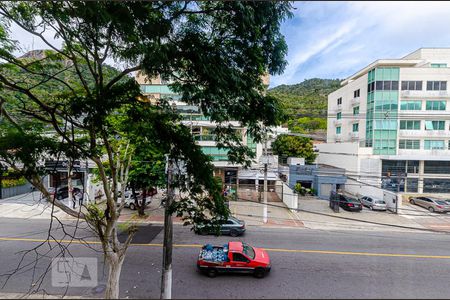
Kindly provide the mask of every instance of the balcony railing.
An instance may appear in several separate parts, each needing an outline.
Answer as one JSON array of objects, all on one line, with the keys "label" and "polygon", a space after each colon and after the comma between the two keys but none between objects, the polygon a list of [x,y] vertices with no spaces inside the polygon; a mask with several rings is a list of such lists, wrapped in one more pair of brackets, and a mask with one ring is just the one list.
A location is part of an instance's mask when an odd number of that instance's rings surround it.
[{"label": "balcony railing", "polygon": [[216,141],[216,135],[210,134],[206,134],[208,135],[194,135],[194,140],[197,141]]},{"label": "balcony railing", "polygon": [[350,132],[349,135],[351,139],[358,139],[359,137],[359,132]]},{"label": "balcony railing", "polygon": [[447,91],[431,91],[423,90],[421,91],[401,91],[401,96],[408,98],[406,97],[419,98],[417,97],[423,98],[421,97],[430,98],[435,98],[450,97],[450,93]]},{"label": "balcony railing", "polygon": [[356,97],[351,99],[351,103],[352,105],[356,105],[360,104],[360,97]]},{"label": "balcony railing", "polygon": [[402,137],[438,137],[447,138],[449,134],[447,130],[399,130],[399,136]]}]

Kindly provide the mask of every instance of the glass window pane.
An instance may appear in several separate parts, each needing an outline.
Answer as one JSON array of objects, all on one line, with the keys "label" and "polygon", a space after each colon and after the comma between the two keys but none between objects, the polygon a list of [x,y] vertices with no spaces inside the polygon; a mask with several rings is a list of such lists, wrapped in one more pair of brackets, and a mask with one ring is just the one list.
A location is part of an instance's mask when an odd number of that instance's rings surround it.
[{"label": "glass window pane", "polygon": [[446,87],[447,83],[446,81],[442,81],[441,84],[441,90],[447,90],[447,85]]},{"label": "glass window pane", "polygon": [[416,84],[415,89],[418,90],[422,90],[422,81],[416,81]]},{"label": "glass window pane", "polygon": [[427,90],[433,90],[433,82],[431,81],[427,81]]},{"label": "glass window pane", "polygon": [[433,84],[433,90],[439,90],[440,88],[439,89],[440,83],[439,81],[434,81]]},{"label": "glass window pane", "polygon": [[402,81],[401,84],[401,90],[407,90],[408,88],[408,82],[406,81]]},{"label": "glass window pane", "polygon": [[392,81],[391,90],[398,90],[398,81]]}]

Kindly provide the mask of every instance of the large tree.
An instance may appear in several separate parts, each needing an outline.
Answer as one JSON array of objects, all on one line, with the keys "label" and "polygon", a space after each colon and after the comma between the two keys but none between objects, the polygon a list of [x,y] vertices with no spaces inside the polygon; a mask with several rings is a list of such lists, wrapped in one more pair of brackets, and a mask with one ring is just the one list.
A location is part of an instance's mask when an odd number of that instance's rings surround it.
[{"label": "large tree", "polygon": [[[109,271],[106,298],[118,298],[120,269],[133,234],[122,244],[117,239],[117,222],[123,206],[118,207],[119,187],[127,184],[127,176],[137,145],[132,137],[141,134],[142,142],[159,153],[167,153],[170,159],[184,162],[185,171],[175,182],[181,195],[170,209],[191,222],[203,221],[207,215],[218,218],[227,214],[221,194],[212,176],[212,166],[208,159],[194,143],[188,129],[179,123],[177,116],[164,101],[158,106],[135,100],[141,97],[139,87],[130,75],[139,70],[147,77],[159,75],[172,80],[171,88],[182,96],[183,101],[200,106],[202,112],[218,124],[216,131],[220,145],[230,148],[229,156],[232,161],[248,164],[254,153],[237,138],[227,121],[239,120],[257,142],[264,136],[265,127],[277,124],[279,113],[276,99],[263,93],[265,86],[260,78],[267,73],[280,74],[285,66],[286,43],[280,32],[280,23],[291,14],[289,2],[195,2],[191,1],[129,2],[100,1],[96,2],[1,2],[0,7],[1,22],[0,31],[0,107],[6,122],[0,134],[0,156],[3,162],[20,171],[56,206],[75,217],[85,219],[92,227],[100,240]],[[91,205],[76,211],[52,199],[40,180],[44,172],[38,163],[49,156],[58,159],[62,156],[70,160],[85,158],[95,161],[105,194],[105,205],[101,207]],[[8,35],[8,29],[13,23],[42,40],[51,51],[35,52],[29,57],[18,59],[11,54],[22,46]],[[106,64],[111,61],[121,62],[122,69],[116,70]],[[47,39],[47,30],[55,35],[56,41]],[[117,126],[117,122],[125,122],[128,126]]]},{"label": "large tree", "polygon": [[299,136],[282,134],[282,135],[277,136],[276,140],[272,143],[272,147],[274,154],[278,155],[283,158],[292,157],[300,157],[304,158],[307,163],[312,163],[315,159],[317,155],[314,151],[312,142],[310,138],[303,137]]}]

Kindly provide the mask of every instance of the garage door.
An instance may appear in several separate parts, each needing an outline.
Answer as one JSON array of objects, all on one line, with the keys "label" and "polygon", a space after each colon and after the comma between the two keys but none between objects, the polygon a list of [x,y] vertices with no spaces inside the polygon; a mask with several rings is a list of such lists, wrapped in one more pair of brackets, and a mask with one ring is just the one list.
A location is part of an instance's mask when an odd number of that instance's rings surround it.
[{"label": "garage door", "polygon": [[320,198],[329,199],[331,191],[332,191],[332,184],[320,184]]}]

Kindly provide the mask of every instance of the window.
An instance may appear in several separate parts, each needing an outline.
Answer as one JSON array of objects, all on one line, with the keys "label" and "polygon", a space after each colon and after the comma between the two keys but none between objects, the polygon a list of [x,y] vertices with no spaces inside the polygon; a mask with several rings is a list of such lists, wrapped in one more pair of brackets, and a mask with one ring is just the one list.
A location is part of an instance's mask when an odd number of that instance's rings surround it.
[{"label": "window", "polygon": [[441,150],[445,149],[445,145],[444,140],[425,140],[424,143],[424,149],[426,150],[430,150],[437,149]]},{"label": "window", "polygon": [[359,115],[359,106],[355,107],[353,109],[353,115]]},{"label": "window", "polygon": [[398,129],[397,128],[397,121],[395,120],[375,120],[374,129],[392,130]]},{"label": "window", "polygon": [[356,90],[354,92],[354,98],[360,97],[360,89]]},{"label": "window", "polygon": [[424,173],[431,174],[450,174],[450,161],[424,161]]},{"label": "window", "polygon": [[375,90],[386,90],[384,91],[391,90],[398,90],[398,81],[376,81],[375,84]]},{"label": "window", "polygon": [[418,179],[416,178],[407,178],[406,183],[406,192],[415,193],[419,192],[418,191]]},{"label": "window", "polygon": [[420,130],[420,125],[421,121],[419,120],[401,120],[400,123],[400,129],[403,130]]},{"label": "window", "polygon": [[372,82],[368,84],[368,91],[369,93],[375,90],[375,82]]},{"label": "window", "polygon": [[422,90],[422,81],[402,81],[401,84],[401,90]]},{"label": "window", "polygon": [[447,90],[447,82],[445,81],[427,81],[427,89],[428,91],[433,90]]},{"label": "window", "polygon": [[401,101],[400,109],[403,110],[421,110],[422,102],[423,101],[417,100],[413,101]]},{"label": "window", "polygon": [[411,173],[416,174],[419,172],[419,161],[407,161],[407,173]]},{"label": "window", "polygon": [[336,134],[341,134],[341,127],[336,127]]},{"label": "window", "polygon": [[445,130],[445,121],[425,121],[425,129],[428,130]]},{"label": "window", "polygon": [[243,253],[245,254],[252,259],[256,258],[255,257],[255,252],[253,248],[252,247],[245,243],[243,243]]},{"label": "window", "polygon": [[358,132],[359,130],[359,123],[356,123],[352,125],[353,132]]},{"label": "window", "polygon": [[420,149],[420,140],[416,140],[400,139],[399,142],[399,149]]},{"label": "window", "polygon": [[338,112],[336,116],[337,120],[340,120],[342,117],[342,113],[340,112]]},{"label": "window", "polygon": [[426,110],[446,110],[446,101],[426,101]]},{"label": "window", "polygon": [[341,97],[337,99],[337,105],[342,105],[342,97]]},{"label": "window", "polygon": [[424,178],[423,183],[423,192],[426,193],[450,193],[450,181],[449,179],[431,178]]},{"label": "window", "polygon": [[430,66],[433,68],[446,68],[447,66],[447,64],[445,63],[432,63]]},{"label": "window", "polygon": [[249,262],[249,261],[245,256],[240,253],[233,253],[233,261],[245,262]]}]

